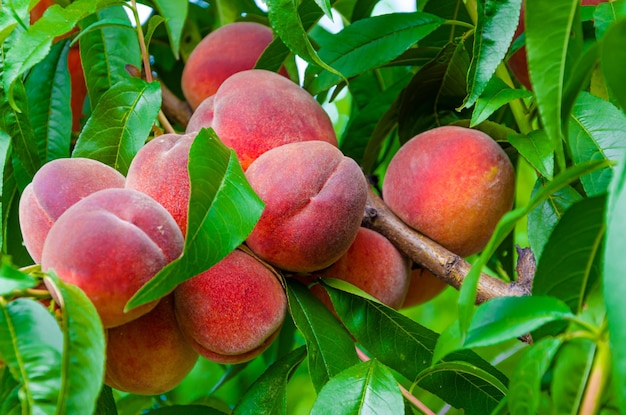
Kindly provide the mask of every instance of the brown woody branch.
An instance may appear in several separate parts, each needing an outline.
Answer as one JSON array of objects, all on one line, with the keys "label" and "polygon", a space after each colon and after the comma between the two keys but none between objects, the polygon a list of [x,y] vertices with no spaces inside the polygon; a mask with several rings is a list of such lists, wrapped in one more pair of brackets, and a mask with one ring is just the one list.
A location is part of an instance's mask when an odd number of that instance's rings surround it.
[{"label": "brown woody branch", "polygon": [[[430,239],[409,227],[390,210],[382,199],[370,189],[362,222],[362,226],[366,227],[378,232],[387,238],[400,250],[416,263],[426,268],[449,285],[459,290],[472,266],[461,257],[449,251]],[[534,259],[531,251],[518,249],[519,257],[517,268],[519,278],[516,282],[508,283],[483,273],[479,280],[476,301],[477,305],[494,297],[529,295],[535,268]],[[162,82],[163,112],[174,121],[183,126],[187,125],[192,112],[187,103],[178,99]]]}]

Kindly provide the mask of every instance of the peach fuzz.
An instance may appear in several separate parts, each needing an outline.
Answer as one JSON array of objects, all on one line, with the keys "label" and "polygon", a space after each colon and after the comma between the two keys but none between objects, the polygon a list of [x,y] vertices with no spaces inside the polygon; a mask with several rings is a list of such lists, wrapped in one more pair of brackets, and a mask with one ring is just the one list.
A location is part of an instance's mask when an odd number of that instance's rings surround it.
[{"label": "peach fuzz", "polygon": [[24,189],[19,204],[19,219],[25,246],[30,255],[36,263],[40,263],[44,242],[51,227],[63,212],[71,206],[88,195],[102,189],[124,187],[124,176],[109,166],[95,160],[84,158],[64,158],[51,161],[42,166],[34,176],[32,182]]},{"label": "peach fuzz", "polygon": [[173,217],[184,235],[186,235],[188,206],[190,191],[190,184],[188,170],[189,151],[194,138],[192,135],[165,134],[155,138],[142,147],[135,156],[130,164],[126,179],[126,188],[138,190],[148,195],[161,204]]},{"label": "peach fuzz", "polygon": [[65,211],[51,228],[44,245],[42,256],[42,271],[53,271],[64,281],[80,287],[94,304],[105,328],[115,327],[136,319],[154,308],[158,302],[151,302],[125,313],[123,308],[136,291],[166,265],[182,253],[184,242],[182,234],[173,218],[162,206],[145,194],[131,189],[116,188],[98,191],[86,197]]},{"label": "peach fuzz", "polygon": [[354,241],[346,253],[328,268],[319,272],[318,276],[340,279],[350,283],[359,288],[389,307],[399,309],[405,298],[409,285],[410,261],[384,236],[370,229],[361,227]]},{"label": "peach fuzz", "polygon": [[318,140],[337,146],[337,140],[331,120],[321,105],[305,90],[291,81],[273,72],[264,70],[252,69],[234,74],[221,85],[216,94],[204,101],[193,114],[186,129],[187,132],[195,132],[204,127],[212,127],[224,144],[234,149],[244,170],[262,154],[271,149],[288,143]]},{"label": "peach fuzz", "polygon": [[266,205],[261,217],[246,241],[248,246],[260,257],[271,264],[284,270],[296,272],[310,272],[322,269],[332,264],[346,252],[356,237],[361,223],[367,197],[367,182],[360,168],[354,160],[344,156],[339,149],[321,140],[287,144],[273,149],[260,156],[246,171],[246,176],[251,186]]},{"label": "peach fuzz", "polygon": [[459,256],[468,256],[482,250],[488,241],[497,223],[504,214],[511,209],[514,200],[515,180],[513,167],[507,155],[495,141],[481,131],[455,126],[446,126],[433,129],[417,135],[403,145],[389,163],[383,185],[383,198],[392,211],[411,227],[424,234]]},{"label": "peach fuzz", "polygon": [[408,286],[407,294],[401,307],[402,308],[408,308],[422,304],[431,300],[441,293],[447,286],[445,282],[437,277],[429,270],[422,268],[416,268],[411,271],[409,287]]},{"label": "peach fuzz", "polygon": [[286,315],[287,299],[283,287],[274,273],[258,260],[243,251],[235,250],[218,263],[205,272],[182,283],[175,290],[175,303],[177,320],[184,336],[201,355],[212,361],[227,364],[241,363],[252,359],[264,351],[271,343],[277,335]]},{"label": "peach fuzz", "polygon": [[198,354],[184,338],[180,330],[175,316],[173,295],[169,295],[160,300],[158,304],[152,311],[137,319],[125,324],[108,330],[108,337],[106,349],[106,372],[105,383],[113,388],[134,394],[149,395],[157,395],[168,391],[177,386],[192,369],[198,359]]},{"label": "peach fuzz", "polygon": [[210,33],[197,44],[185,64],[182,75],[181,82],[182,91],[191,108],[195,110],[202,101],[215,93],[219,87],[229,76],[244,70],[253,69],[258,59],[273,39],[272,29],[259,23],[251,22],[235,22],[222,26]]}]

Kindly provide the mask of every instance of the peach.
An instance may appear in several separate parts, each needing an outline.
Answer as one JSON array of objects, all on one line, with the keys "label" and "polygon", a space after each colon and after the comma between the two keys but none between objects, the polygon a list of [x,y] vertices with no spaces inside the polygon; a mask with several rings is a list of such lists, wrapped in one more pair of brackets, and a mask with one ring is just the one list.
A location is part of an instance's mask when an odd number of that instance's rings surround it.
[{"label": "peach", "polygon": [[194,366],[198,358],[198,354],[184,338],[179,328],[174,311],[174,299],[172,294],[163,298],[153,310],[141,317],[125,324],[108,330],[108,339],[106,349],[106,384],[121,391],[144,395],[157,395],[171,390],[181,382]]},{"label": "peach", "polygon": [[41,263],[41,254],[46,237],[51,227],[61,214],[71,206],[93,192],[107,188],[119,188],[124,187],[124,176],[112,168],[98,161],[85,158],[63,158],[48,162],[37,171],[32,181],[24,190],[19,203],[19,218],[25,246],[31,256],[36,263]]},{"label": "peach", "polygon": [[156,302],[149,303],[124,313],[124,307],[137,290],[166,265],[182,253],[184,242],[182,234],[169,212],[150,197],[136,190],[112,188],[92,193],[66,210],[51,228],[44,244],[42,255],[42,270],[46,272],[52,270],[64,281],[76,285],[82,289],[94,304],[105,328],[115,327],[133,320],[148,312],[156,306]]},{"label": "peach", "polygon": [[155,138],[141,148],[135,156],[130,164],[126,179],[126,187],[140,191],[150,196],[166,208],[173,217],[184,235],[186,235],[188,206],[190,191],[190,184],[188,170],[189,152],[194,136],[190,135],[165,134]]},{"label": "peach", "polygon": [[410,281],[406,296],[402,305],[401,308],[407,308],[419,305],[429,301],[434,298],[444,290],[448,286],[445,282],[437,277],[430,271],[424,268],[419,267],[412,270],[410,276]]},{"label": "peach", "polygon": [[267,349],[278,333],[286,315],[287,299],[283,288],[277,277],[270,269],[253,257],[239,250],[235,250],[208,270],[180,284],[175,290],[175,304],[177,320],[184,336],[201,355],[210,360],[226,364],[241,363],[252,359]]},{"label": "peach", "polygon": [[443,126],[418,134],[402,146],[390,161],[383,184],[383,198],[391,210],[407,224],[460,256],[468,256],[482,250],[488,241],[498,221],[513,206],[515,179],[513,167],[507,155],[495,141],[481,131],[455,126]]},{"label": "peach", "polygon": [[409,286],[410,262],[388,239],[373,230],[361,227],[354,241],[346,253],[328,268],[319,272],[319,276],[341,279],[348,282],[369,294],[391,308],[398,309],[403,303]]},{"label": "peach", "polygon": [[259,23],[249,22],[235,22],[223,26],[208,34],[194,49],[187,60],[182,74],[181,85],[183,93],[191,108],[195,110],[202,101],[215,93],[219,87],[229,76],[244,70],[253,69],[258,59],[273,39],[272,29]]},{"label": "peach", "polygon": [[288,144],[275,148],[261,155],[247,170],[246,176],[251,186],[266,205],[260,219],[247,239],[248,246],[260,257],[271,264],[284,270],[296,272],[311,272],[327,267],[336,261],[347,251],[357,235],[361,222],[367,197],[367,182],[360,168],[354,160],[344,156],[339,149],[324,141],[308,141]]},{"label": "peach", "polygon": [[244,170],[259,156],[270,149],[289,143],[316,140],[324,141],[337,146],[337,140],[331,120],[320,104],[303,88],[276,73],[264,70],[254,69],[240,72],[231,76],[221,85],[216,94],[204,101],[193,114],[186,129],[187,132],[194,132],[203,127],[212,127],[224,144],[234,149]]}]

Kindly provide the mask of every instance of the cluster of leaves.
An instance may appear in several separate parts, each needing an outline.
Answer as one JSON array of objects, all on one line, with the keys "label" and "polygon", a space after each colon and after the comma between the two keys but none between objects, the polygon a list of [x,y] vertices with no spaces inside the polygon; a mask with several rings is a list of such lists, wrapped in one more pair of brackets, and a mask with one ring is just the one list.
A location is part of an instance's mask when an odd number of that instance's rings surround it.
[{"label": "cluster of leaves", "polygon": [[[286,413],[288,383],[301,364],[305,362],[316,396],[310,412],[346,414],[426,411],[414,397],[427,395],[467,413],[626,412],[626,360],[623,293],[625,210],[626,89],[620,76],[626,57],[626,0],[608,2],[595,7],[580,7],[578,0],[526,0],[526,34],[511,47],[522,0],[433,0],[419,3],[416,12],[372,16],[377,0],[272,0],[265,11],[251,0],[197,2],[156,0],[144,2],[153,9],[146,23],[137,27],[137,7],[118,0],[59,1],[36,24],[28,25],[31,0],[2,0],[0,12],[0,168],[3,173],[0,202],[2,263],[0,275],[0,413],[132,413],[131,408],[151,406],[149,413]],[[358,161],[366,174],[382,181],[387,163],[397,148],[417,133],[440,125],[457,124],[482,129],[501,142],[517,165],[519,178],[517,207],[502,219],[486,249],[476,258],[458,296],[458,318],[441,335],[335,281],[323,282],[332,300],[339,320],[299,283],[287,282],[290,315],[274,347],[263,356],[261,369],[234,402],[206,402],[213,391],[193,402],[174,400],[174,394],[148,400],[117,394],[94,379],[104,378],[104,333],[94,308],[81,291],[35,269],[16,270],[32,263],[22,244],[16,211],[21,192],[44,163],[60,157],[88,157],[105,162],[125,174],[132,157],[159,128],[158,116],[162,100],[160,84],[132,77],[126,66],[142,67],[142,51],[146,46],[160,81],[180,96],[180,73],[192,46],[215,27],[240,19],[261,21],[271,26],[277,36],[256,65],[273,71],[286,64],[293,72],[295,55],[308,63],[301,84],[322,102],[334,101],[340,115],[336,121],[342,152]],[[211,131],[203,131],[192,144],[189,164],[192,187],[188,232],[183,255],[163,270],[130,301],[129,308],[162,296],[179,283],[210,267],[247,238],[263,207],[249,187],[234,155]],[[495,298],[475,308],[478,277],[485,268],[506,281],[516,280],[514,244],[529,245],[538,262],[531,296]],[[71,134],[67,56],[71,42],[78,42],[89,93],[81,131]],[[476,353],[487,347],[496,347],[530,332],[534,339],[513,369],[504,372]],[[519,87],[505,67],[508,54],[523,43],[527,50],[533,92]],[[331,34],[318,22],[334,8],[345,29]],[[246,365],[227,368],[216,388],[241,376]],[[78,26],[80,30],[64,40],[56,40]]]}]

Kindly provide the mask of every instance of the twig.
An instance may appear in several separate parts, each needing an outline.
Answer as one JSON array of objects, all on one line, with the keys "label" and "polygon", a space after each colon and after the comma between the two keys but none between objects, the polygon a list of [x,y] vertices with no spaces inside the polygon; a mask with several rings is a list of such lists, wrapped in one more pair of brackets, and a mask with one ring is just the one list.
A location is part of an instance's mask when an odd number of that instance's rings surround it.
[{"label": "twig", "polygon": [[[449,251],[430,239],[409,227],[391,211],[380,197],[370,189],[362,225],[378,232],[387,238],[400,250],[415,262],[422,265],[449,285],[459,289],[472,266],[461,257]],[[495,297],[508,296],[519,296],[531,294],[525,285],[517,284],[509,284],[501,280],[482,273],[479,281],[476,302],[478,304]]]}]

